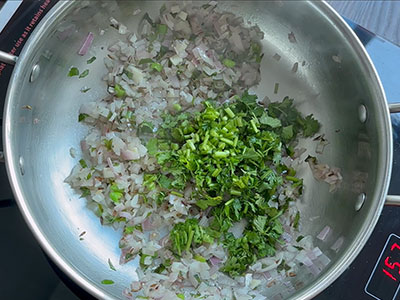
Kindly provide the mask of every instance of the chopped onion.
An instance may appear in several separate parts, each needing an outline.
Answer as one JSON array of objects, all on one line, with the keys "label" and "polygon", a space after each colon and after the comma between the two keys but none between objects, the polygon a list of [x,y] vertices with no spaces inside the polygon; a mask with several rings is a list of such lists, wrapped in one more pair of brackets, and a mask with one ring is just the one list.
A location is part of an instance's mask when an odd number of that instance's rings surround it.
[{"label": "chopped onion", "polygon": [[344,241],[344,237],[340,236],[342,237],[339,237],[331,247],[332,250],[336,252],[338,252],[342,246]]},{"label": "chopped onion", "polygon": [[337,55],[333,55],[332,58],[333,61],[339,64],[342,62],[342,61],[341,57]]},{"label": "chopped onion", "polygon": [[327,225],[328,226],[325,226],[321,232],[317,235],[317,238],[321,240],[321,241],[325,241],[328,236],[329,235],[331,231],[331,227]]},{"label": "chopped onion", "polygon": [[243,233],[244,230],[247,225],[247,220],[243,218],[238,222],[234,223],[233,226],[227,231],[233,234],[235,238],[239,238],[242,237]]},{"label": "chopped onion", "polygon": [[211,265],[216,266],[221,265],[219,264],[223,261],[222,260],[214,256],[213,255],[210,259],[210,261]]},{"label": "chopped onion", "polygon": [[78,54],[82,56],[86,55],[89,49],[92,44],[94,38],[94,34],[91,32],[89,32],[89,33],[85,39],[81,47],[78,52]]},{"label": "chopped onion", "polygon": [[276,52],[273,56],[273,58],[277,61],[279,61],[281,58],[282,57],[278,54]]}]

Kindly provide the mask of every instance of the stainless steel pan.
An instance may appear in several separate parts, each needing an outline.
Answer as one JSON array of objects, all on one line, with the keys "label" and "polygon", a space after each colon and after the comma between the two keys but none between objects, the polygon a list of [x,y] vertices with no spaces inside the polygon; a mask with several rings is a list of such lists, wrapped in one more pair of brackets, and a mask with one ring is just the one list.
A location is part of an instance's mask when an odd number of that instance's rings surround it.
[{"label": "stainless steel pan", "polygon": [[[54,7],[35,30],[18,58],[1,53],[0,60],[9,63],[16,63],[8,90],[3,119],[5,155],[9,177],[18,204],[32,231],[43,248],[59,267],[77,283],[98,298],[121,298],[123,289],[134,279],[136,266],[132,263],[119,267],[117,272],[111,271],[107,263],[109,257],[114,263],[119,260],[118,240],[121,234],[108,227],[101,226],[99,220],[86,206],[86,202],[63,182],[76,162],[69,154],[70,147],[80,149],[79,144],[88,129],[77,122],[78,111],[82,103],[99,99],[106,94],[106,88],[100,77],[106,72],[102,62],[108,45],[121,37],[112,30],[107,30],[101,37],[98,30],[109,28],[108,20],[111,15],[131,28],[136,28],[141,17],[131,15],[138,8],[155,16],[163,2],[155,1],[105,1],[104,5],[99,1],[62,1]],[[364,48],[345,22],[324,2],[280,1],[274,2],[252,1],[222,1],[219,8],[239,14],[252,23],[257,23],[266,34],[263,43],[265,56],[262,62],[262,82],[255,91],[263,98],[266,94],[275,102],[287,95],[295,98],[300,110],[314,114],[323,124],[322,131],[330,142],[320,160],[341,168],[344,181],[339,191],[329,194],[328,186],[315,181],[305,166],[301,171],[305,178],[305,194],[301,206],[304,233],[315,235],[327,224],[334,229],[330,240],[316,243],[333,261],[317,278],[300,273],[291,280],[298,290],[289,290],[281,282],[269,290],[271,299],[277,292],[290,299],[309,299],[323,290],[345,270],[361,250],[374,228],[384,204],[391,172],[392,156],[392,134],[388,108],[380,80]],[[72,65],[84,70],[88,58],[76,55],[82,41],[89,31],[96,33],[92,49],[98,58],[90,67],[90,76],[80,80],[67,77],[68,70]],[[344,244],[337,253],[329,248],[338,237],[344,237]],[[75,32],[65,40],[59,39],[60,33],[71,29]],[[106,287],[100,283],[104,279],[111,279],[117,284]],[[292,43],[287,39],[290,32],[294,33],[298,43]],[[79,93],[82,86],[91,86],[91,91],[85,94]],[[299,62],[299,71],[295,74],[290,70],[295,62]],[[398,199],[391,195],[387,204],[398,204]],[[275,82],[280,84],[279,94],[273,94]],[[279,63],[271,58],[277,52],[282,58]],[[83,241],[78,240],[82,230],[87,232]],[[392,110],[399,111],[399,107],[394,105]]]}]

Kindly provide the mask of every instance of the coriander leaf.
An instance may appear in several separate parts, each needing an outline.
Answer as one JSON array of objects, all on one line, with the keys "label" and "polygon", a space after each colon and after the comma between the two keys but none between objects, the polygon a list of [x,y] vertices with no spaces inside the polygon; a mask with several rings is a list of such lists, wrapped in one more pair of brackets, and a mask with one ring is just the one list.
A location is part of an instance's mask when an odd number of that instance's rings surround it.
[{"label": "coriander leaf", "polygon": [[148,151],[149,155],[154,156],[155,156],[158,150],[158,140],[155,138],[151,138],[147,143],[146,147]]},{"label": "coriander leaf", "polygon": [[300,212],[297,212],[294,219],[293,224],[293,228],[298,229],[300,217]]},{"label": "coriander leaf", "polygon": [[162,174],[158,180],[158,182],[161,187],[165,189],[169,189],[171,186],[172,180],[166,176]]},{"label": "coriander leaf", "polygon": [[87,76],[88,76],[89,72],[89,70],[87,69],[83,71],[79,76],[79,78],[83,78]]},{"label": "coriander leaf", "polygon": [[148,13],[145,13],[143,17],[143,20],[145,20],[151,25],[155,24],[154,23],[152,19],[151,18]]},{"label": "coriander leaf", "polygon": [[115,96],[119,98],[121,98],[125,96],[126,94],[125,90],[121,85],[117,84],[116,83],[114,88],[115,94]]},{"label": "coriander leaf", "polygon": [[76,67],[72,67],[69,71],[68,76],[70,77],[77,76],[79,75],[79,71]]},{"label": "coriander leaf", "polygon": [[114,284],[114,281],[112,280],[105,279],[100,282],[105,285],[110,285]]},{"label": "coriander leaf", "polygon": [[204,262],[203,263],[207,262],[207,261],[203,256],[196,254],[195,253],[194,259],[200,262]]},{"label": "coriander leaf", "polygon": [[80,197],[80,198],[84,198],[90,195],[91,195],[91,193],[89,189],[90,188],[84,187],[80,187],[80,189],[82,192],[81,196]]},{"label": "coriander leaf", "polygon": [[145,121],[141,123],[138,128],[138,135],[149,133],[153,133],[154,127],[154,125],[150,122]]},{"label": "coriander leaf", "polygon": [[258,216],[253,220],[253,224],[255,228],[255,229],[261,233],[265,233],[265,227],[267,223],[267,217],[265,216]]},{"label": "coriander leaf", "polygon": [[108,151],[112,151],[112,139],[108,139],[110,140],[105,140],[103,141],[105,146]]},{"label": "coriander leaf", "polygon": [[316,120],[313,117],[313,115],[309,115],[304,119],[303,128],[303,135],[306,137],[310,137],[312,136],[319,131],[320,127],[320,123]]},{"label": "coriander leaf", "polygon": [[82,114],[79,114],[78,121],[81,122],[86,119],[89,115],[84,113],[80,113]]},{"label": "coriander leaf", "polygon": [[216,196],[218,197],[208,197],[208,199],[204,200],[197,200],[196,203],[197,206],[204,210],[211,206],[211,207],[219,205],[222,201],[222,197],[220,196]]},{"label": "coriander leaf", "polygon": [[85,87],[80,90],[83,94],[84,93],[88,92],[88,91],[92,88]]},{"label": "coriander leaf", "polygon": [[114,271],[116,271],[116,270],[109,257],[108,262],[109,268]]},{"label": "coriander leaf", "polygon": [[272,128],[277,128],[282,126],[281,121],[279,119],[268,116],[268,114],[267,113],[263,113],[259,120],[261,124],[270,126]]},{"label": "coriander leaf", "polygon": [[224,59],[222,62],[226,67],[231,68],[235,67],[236,64],[233,60],[229,59]]},{"label": "coriander leaf", "polygon": [[159,72],[161,72],[163,68],[161,64],[159,63],[153,62],[152,64],[151,62],[150,68],[155,70]]},{"label": "coriander leaf", "polygon": [[96,59],[96,57],[95,56],[91,57],[91,58],[87,60],[87,64],[89,64],[93,63]]},{"label": "coriander leaf", "polygon": [[293,137],[294,133],[293,132],[293,125],[288,125],[290,126],[283,127],[282,130],[282,136],[283,140],[288,141],[290,141]]},{"label": "coriander leaf", "polygon": [[162,152],[157,152],[156,156],[158,165],[159,164],[162,165],[169,161],[172,157],[172,155],[171,151],[164,151]]},{"label": "coriander leaf", "polygon": [[82,168],[87,168],[87,164],[84,159],[80,159],[82,160],[79,160],[79,162]]},{"label": "coriander leaf", "polygon": [[132,226],[126,226],[124,229],[124,233],[127,234],[132,234],[135,228]]},{"label": "coriander leaf", "polygon": [[120,203],[120,200],[123,195],[123,193],[119,192],[110,192],[109,195],[110,199],[115,203]]},{"label": "coriander leaf", "polygon": [[144,64],[150,63],[154,63],[154,61],[150,58],[143,58],[145,59],[141,59],[138,63],[139,65]]},{"label": "coriander leaf", "polygon": [[163,24],[157,24],[157,33],[160,35],[164,35],[166,34],[168,29],[167,25]]}]

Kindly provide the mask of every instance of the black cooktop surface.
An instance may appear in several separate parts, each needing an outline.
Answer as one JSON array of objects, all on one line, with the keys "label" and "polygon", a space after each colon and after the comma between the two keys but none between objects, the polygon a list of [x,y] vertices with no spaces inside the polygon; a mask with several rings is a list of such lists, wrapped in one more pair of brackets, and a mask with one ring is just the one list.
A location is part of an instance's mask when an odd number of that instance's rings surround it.
[{"label": "black cooktop surface", "polygon": [[[0,255],[3,259],[0,268],[0,299],[76,299],[73,293],[60,287],[59,277],[80,299],[88,299],[89,295],[71,282],[66,276],[47,260],[29,231],[14,202],[6,174],[4,164],[0,164]],[[400,299],[399,285],[400,281],[400,227],[400,207],[388,207],[384,208],[378,223],[367,244],[357,258],[339,278],[315,299],[319,300],[332,299],[378,299],[385,300]],[[389,102],[400,101],[400,89],[398,83],[400,76],[400,48],[349,21],[349,24],[357,34],[369,53],[381,77]],[[17,56],[22,48],[26,38],[20,39],[27,26],[35,19],[36,24],[57,1],[41,0],[23,1],[8,24],[0,34],[0,48],[4,51],[13,51]],[[391,184],[389,194],[400,194],[400,124],[398,115],[392,115],[392,120],[394,144],[394,159]],[[13,68],[0,63],[0,99],[4,99],[9,76]],[[55,275],[54,270],[59,276]]]}]

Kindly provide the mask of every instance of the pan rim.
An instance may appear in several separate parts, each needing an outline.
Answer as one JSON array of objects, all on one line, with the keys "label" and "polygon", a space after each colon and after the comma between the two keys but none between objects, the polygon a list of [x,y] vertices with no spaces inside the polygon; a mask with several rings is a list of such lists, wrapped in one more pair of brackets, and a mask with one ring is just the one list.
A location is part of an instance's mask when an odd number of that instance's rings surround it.
[{"label": "pan rim", "polygon": [[[385,130],[382,134],[382,138],[386,141],[385,145],[380,145],[380,167],[385,175],[376,186],[376,193],[380,194],[380,198],[374,199],[377,209],[370,219],[367,227],[365,222],[354,240],[334,265],[321,277],[305,288],[294,295],[289,299],[310,299],[320,293],[337,279],[348,265],[353,262],[367,242],[375,227],[384,204],[390,181],[392,165],[393,145],[389,110],[384,90],[378,74],[366,50],[353,31],[336,11],[325,1],[310,1],[314,5],[334,23],[344,35],[353,48],[360,56],[370,74],[374,86],[380,95],[379,109],[381,114],[380,119]],[[103,299],[115,299],[113,295],[109,294],[105,289],[101,289],[95,285],[75,267],[64,260],[63,256],[57,249],[53,248],[49,240],[36,222],[18,181],[19,165],[13,153],[12,138],[11,112],[15,109],[13,105],[13,95],[19,91],[16,83],[30,63],[31,51],[39,41],[39,38],[54,21],[54,19],[62,17],[69,7],[74,5],[74,1],[63,1],[56,4],[43,19],[34,31],[23,49],[12,74],[6,97],[3,116],[3,146],[8,177],[17,203],[27,224],[37,240],[46,253],[64,273],[68,274],[71,279],[85,290],[96,297]]]}]

